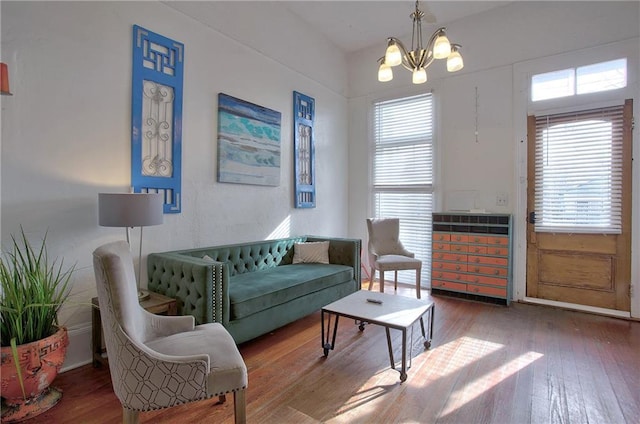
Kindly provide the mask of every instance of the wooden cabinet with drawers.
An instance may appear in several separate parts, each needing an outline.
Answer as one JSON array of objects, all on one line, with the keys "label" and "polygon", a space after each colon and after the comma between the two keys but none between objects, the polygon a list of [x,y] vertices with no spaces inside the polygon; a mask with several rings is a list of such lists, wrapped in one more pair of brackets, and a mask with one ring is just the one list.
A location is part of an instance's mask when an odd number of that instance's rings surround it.
[{"label": "wooden cabinet with drawers", "polygon": [[431,281],[432,293],[437,294],[450,294],[472,299],[490,301],[508,305],[512,296],[512,215],[498,214],[444,213],[433,213]]}]

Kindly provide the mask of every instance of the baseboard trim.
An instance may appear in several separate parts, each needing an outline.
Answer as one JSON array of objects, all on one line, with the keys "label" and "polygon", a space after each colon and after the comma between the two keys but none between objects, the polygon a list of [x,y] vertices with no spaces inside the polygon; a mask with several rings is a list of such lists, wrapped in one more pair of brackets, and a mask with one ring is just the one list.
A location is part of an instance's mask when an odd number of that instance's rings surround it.
[{"label": "baseboard trim", "polygon": [[85,323],[69,327],[68,326],[69,345],[67,348],[67,352],[66,357],[60,372],[65,372],[74,369],[92,362],[91,339],[91,331],[92,333],[91,323]]},{"label": "baseboard trim", "polygon": [[542,305],[558,307],[560,308],[592,313],[620,318],[630,319],[631,316],[630,312],[621,311],[604,308],[569,303],[543,299],[528,297],[524,297],[520,302]]}]

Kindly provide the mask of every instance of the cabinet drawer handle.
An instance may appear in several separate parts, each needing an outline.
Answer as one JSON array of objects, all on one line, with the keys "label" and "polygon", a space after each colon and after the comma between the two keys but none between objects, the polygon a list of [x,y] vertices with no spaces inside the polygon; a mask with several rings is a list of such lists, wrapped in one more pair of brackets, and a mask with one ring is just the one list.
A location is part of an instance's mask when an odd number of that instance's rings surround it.
[{"label": "cabinet drawer handle", "polygon": [[456,270],[460,271],[459,270],[461,269],[460,265],[456,265]]},{"label": "cabinet drawer handle", "polygon": [[460,246],[456,246],[455,249],[456,251],[460,251],[461,249],[461,247]]},{"label": "cabinet drawer handle", "polygon": [[475,270],[476,273],[480,272],[480,268],[478,267],[476,267]]},{"label": "cabinet drawer handle", "polygon": [[461,260],[461,256],[457,256],[456,259],[456,261],[460,261]]},{"label": "cabinet drawer handle", "polygon": [[495,275],[500,275],[500,271],[496,269],[494,272]]},{"label": "cabinet drawer handle", "polygon": [[456,278],[456,280],[460,280],[462,276],[461,275],[457,275]]},{"label": "cabinet drawer handle", "polygon": [[475,262],[478,263],[480,262],[480,259],[479,258],[475,258]]}]

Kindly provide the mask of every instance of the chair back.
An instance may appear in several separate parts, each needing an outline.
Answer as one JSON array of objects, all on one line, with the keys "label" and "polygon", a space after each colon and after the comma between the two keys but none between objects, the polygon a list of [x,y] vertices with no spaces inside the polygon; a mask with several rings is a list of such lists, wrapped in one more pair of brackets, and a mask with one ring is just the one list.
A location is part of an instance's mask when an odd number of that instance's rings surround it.
[{"label": "chair back", "polygon": [[369,238],[368,243],[368,249],[369,253],[378,256],[392,254],[403,254],[404,248],[399,239],[399,218],[386,218],[380,219],[368,218],[367,225]]},{"label": "chair back", "polygon": [[133,260],[129,245],[124,241],[118,241],[103,245],[95,250],[93,256],[94,271],[96,276],[97,292],[103,323],[107,350],[112,349],[106,336],[111,332],[115,325],[119,324],[131,339],[140,343],[145,343],[145,334],[144,321],[141,316],[143,311],[138,301],[137,288]]}]

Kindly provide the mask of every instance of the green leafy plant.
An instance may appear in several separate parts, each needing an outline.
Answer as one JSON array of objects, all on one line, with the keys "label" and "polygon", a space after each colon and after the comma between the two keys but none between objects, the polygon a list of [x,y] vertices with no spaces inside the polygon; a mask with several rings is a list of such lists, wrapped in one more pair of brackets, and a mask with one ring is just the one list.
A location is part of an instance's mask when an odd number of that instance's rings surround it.
[{"label": "green leafy plant", "polygon": [[46,248],[46,233],[40,245],[35,248],[29,242],[22,228],[19,240],[12,235],[12,249],[0,258],[0,330],[2,346],[15,346],[43,339],[55,333],[58,327],[58,312],[68,297],[70,290],[70,279],[75,267],[63,268],[63,261],[49,261]]},{"label": "green leafy plant", "polygon": [[63,269],[63,261],[49,261],[46,248],[46,233],[38,249],[31,246],[21,226],[21,238],[17,239],[12,235],[12,249],[0,257],[0,346],[10,346],[18,378],[24,398],[26,399],[24,382],[18,358],[18,346],[43,339],[54,334],[59,326],[58,319],[58,312],[68,297],[70,290],[69,284],[74,267]]}]

